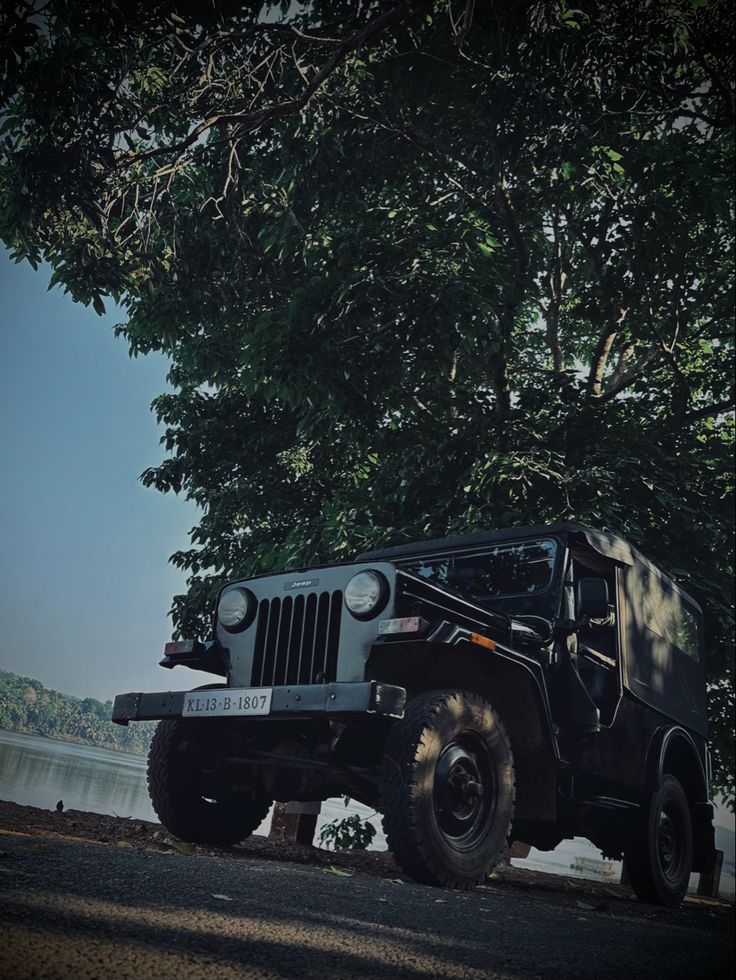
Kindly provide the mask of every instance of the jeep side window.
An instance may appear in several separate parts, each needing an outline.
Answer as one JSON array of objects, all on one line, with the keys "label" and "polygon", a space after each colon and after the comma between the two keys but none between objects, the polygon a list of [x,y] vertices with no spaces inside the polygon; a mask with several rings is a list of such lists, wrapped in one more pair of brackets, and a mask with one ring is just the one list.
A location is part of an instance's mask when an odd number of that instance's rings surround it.
[{"label": "jeep side window", "polygon": [[632,691],[646,703],[683,724],[701,726],[706,715],[705,691],[700,658],[700,619],[696,608],[687,603],[667,579],[656,574],[642,562],[636,562],[631,571],[635,587],[630,590],[632,616],[629,631],[627,661],[627,679]]},{"label": "jeep side window", "polygon": [[646,571],[642,576],[643,588],[642,599],[644,622],[647,629],[659,636],[694,660],[699,660],[698,625],[696,617],[680,600],[678,595]]},{"label": "jeep side window", "polygon": [[612,562],[579,552],[573,558],[573,576],[575,581],[581,577],[593,577],[606,579],[610,603],[608,616],[591,620],[578,631],[578,649],[577,664],[578,672],[592,699],[599,709],[601,724],[610,725],[614,720],[620,696],[618,605],[617,570]]}]

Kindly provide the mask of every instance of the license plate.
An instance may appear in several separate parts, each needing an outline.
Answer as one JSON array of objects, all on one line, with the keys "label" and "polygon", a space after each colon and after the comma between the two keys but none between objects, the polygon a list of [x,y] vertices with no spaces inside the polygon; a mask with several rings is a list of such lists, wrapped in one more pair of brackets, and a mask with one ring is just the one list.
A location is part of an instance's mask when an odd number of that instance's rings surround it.
[{"label": "license plate", "polygon": [[270,713],[273,690],[269,688],[257,689],[230,689],[215,691],[195,691],[185,693],[182,713],[182,717],[206,717],[253,716],[266,715]]}]

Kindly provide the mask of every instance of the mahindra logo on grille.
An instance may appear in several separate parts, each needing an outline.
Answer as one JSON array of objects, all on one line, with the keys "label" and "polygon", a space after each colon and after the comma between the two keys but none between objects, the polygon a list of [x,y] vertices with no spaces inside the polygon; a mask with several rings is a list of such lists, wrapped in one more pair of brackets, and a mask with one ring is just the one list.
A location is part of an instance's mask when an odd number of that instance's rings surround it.
[{"label": "mahindra logo on grille", "polygon": [[300,579],[285,583],[284,590],[287,591],[306,588],[314,586],[316,587],[319,583],[319,578],[309,578],[305,579]]}]

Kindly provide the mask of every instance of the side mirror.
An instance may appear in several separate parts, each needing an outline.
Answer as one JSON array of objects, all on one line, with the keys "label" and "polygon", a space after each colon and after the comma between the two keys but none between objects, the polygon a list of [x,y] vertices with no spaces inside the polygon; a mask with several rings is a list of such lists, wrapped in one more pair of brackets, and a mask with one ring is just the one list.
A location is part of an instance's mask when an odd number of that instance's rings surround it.
[{"label": "side mirror", "polygon": [[576,588],[576,611],[579,618],[585,617],[589,619],[605,619],[609,614],[609,599],[607,580],[595,578],[582,578],[577,581]]}]

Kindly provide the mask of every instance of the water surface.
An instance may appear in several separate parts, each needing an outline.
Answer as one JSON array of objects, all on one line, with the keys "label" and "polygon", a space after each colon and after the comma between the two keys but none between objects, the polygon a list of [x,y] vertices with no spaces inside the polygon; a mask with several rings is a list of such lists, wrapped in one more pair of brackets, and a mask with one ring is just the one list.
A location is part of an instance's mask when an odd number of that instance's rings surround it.
[{"label": "water surface", "polygon": [[[66,742],[40,736],[21,734],[0,730],[0,799],[53,811],[60,799],[65,808],[158,822],[148,795],[145,757],[98,747]],[[373,811],[354,801],[346,808],[341,800],[328,800],[323,803],[318,826],[357,812],[364,818],[370,817]],[[386,845],[379,818],[372,816],[371,821],[377,830],[372,849],[385,849]],[[270,827],[270,814],[255,833],[267,835]]]}]

